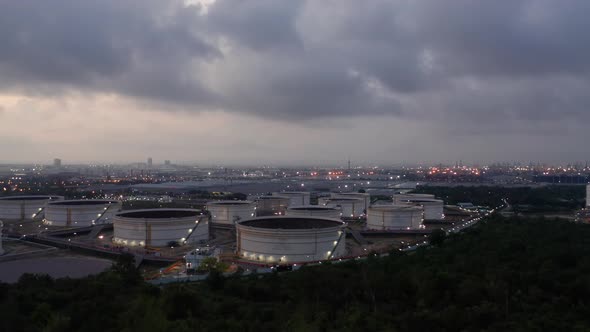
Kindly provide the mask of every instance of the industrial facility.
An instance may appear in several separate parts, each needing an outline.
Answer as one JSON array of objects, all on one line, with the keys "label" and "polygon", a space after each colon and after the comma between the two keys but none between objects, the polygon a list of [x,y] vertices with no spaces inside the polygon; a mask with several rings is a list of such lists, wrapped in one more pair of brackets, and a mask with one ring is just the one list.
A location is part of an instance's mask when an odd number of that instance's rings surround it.
[{"label": "industrial facility", "polygon": [[444,201],[434,198],[434,195],[426,194],[405,194],[401,195],[393,195],[393,204],[408,204],[420,206],[424,209],[424,219],[431,220],[437,220],[444,219]]},{"label": "industrial facility", "polygon": [[397,230],[416,230],[422,228],[423,216],[423,211],[420,206],[406,205],[377,205],[369,207],[367,214],[367,229],[370,230],[388,231]]},{"label": "industrial facility", "polygon": [[276,196],[290,197],[290,201],[289,206],[299,206],[310,205],[310,192],[276,192],[271,195]]},{"label": "industrial facility", "polygon": [[295,216],[309,216],[329,218],[337,219],[341,218],[342,213],[340,207],[334,207],[315,205],[305,205],[303,206],[292,206],[287,209],[286,214],[288,216],[294,217]]},{"label": "industrial facility", "polygon": [[364,215],[365,209],[365,200],[362,198],[347,197],[333,198],[329,198],[323,197],[318,200],[319,204],[324,206],[340,208],[342,213],[342,217],[350,218],[355,217],[360,217]]},{"label": "industrial facility", "polygon": [[275,216],[271,217],[259,217],[239,222],[236,227],[237,235],[237,254],[245,260],[263,263],[293,264],[295,263],[327,260],[343,256],[346,252],[345,243],[345,223],[337,219],[314,217],[304,217]]},{"label": "industrial facility", "polygon": [[286,196],[261,196],[256,199],[256,215],[261,216],[284,215],[291,201],[291,198]]},{"label": "industrial facility", "polygon": [[331,196],[333,198],[355,198],[362,199],[364,202],[364,211],[366,211],[371,204],[371,198],[369,193],[348,192],[344,193],[332,193]]},{"label": "industrial facility", "polygon": [[45,208],[45,217],[43,221],[44,224],[54,226],[66,226],[70,227],[75,226],[83,227],[101,223],[111,223],[113,215],[121,210],[122,204],[120,201],[108,200],[61,200],[47,202]]},{"label": "industrial facility", "polygon": [[235,223],[241,220],[251,218],[255,216],[256,206],[254,202],[250,201],[212,201],[207,203],[206,208],[209,212],[211,216],[211,220],[212,224],[223,225],[235,225]]},{"label": "industrial facility", "polygon": [[394,205],[403,203],[410,199],[435,199],[435,195],[431,194],[417,194],[411,193],[413,194],[409,194],[405,193],[407,194],[396,194],[392,197]]},{"label": "industrial facility", "polygon": [[57,200],[62,200],[63,196],[57,196],[38,195],[34,196],[9,196],[0,198],[0,219],[6,222],[13,221],[31,221],[43,214],[43,211],[47,202]]},{"label": "industrial facility", "polygon": [[147,209],[141,210],[126,211],[116,214],[113,220],[114,236],[112,241],[116,244],[124,246],[161,247],[173,244],[180,245],[188,243],[203,242],[209,240],[209,227],[207,219],[199,210],[189,209]]}]

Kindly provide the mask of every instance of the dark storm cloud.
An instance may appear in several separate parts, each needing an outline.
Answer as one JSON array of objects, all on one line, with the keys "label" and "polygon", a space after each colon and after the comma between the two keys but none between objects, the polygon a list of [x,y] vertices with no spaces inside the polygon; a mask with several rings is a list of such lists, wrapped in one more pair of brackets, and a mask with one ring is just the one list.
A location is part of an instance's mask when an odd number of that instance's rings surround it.
[{"label": "dark storm cloud", "polygon": [[435,49],[451,74],[496,75],[516,76],[521,75],[542,75],[558,73],[568,73],[575,74],[589,70],[590,40],[585,33],[590,27],[586,14],[590,9],[590,2],[581,0],[550,1],[543,0],[483,1],[454,0],[442,2],[432,1],[415,9],[415,17],[420,23],[417,27],[417,35],[425,44]]},{"label": "dark storm cloud", "polygon": [[0,6],[0,88],[28,90],[36,87],[114,92],[196,111],[211,108],[242,112],[278,119],[301,120],[351,115],[387,114],[456,123],[483,121],[490,125],[508,121],[541,121],[588,118],[589,99],[586,92],[589,85],[590,53],[590,21],[586,18],[590,5],[587,0],[410,1],[406,0],[376,1],[285,1],[263,0],[241,1],[218,0],[201,16],[198,6],[187,6],[181,1],[78,1],[57,0],[53,1],[4,1]]},{"label": "dark storm cloud", "polygon": [[289,49],[301,47],[301,41],[295,26],[296,20],[304,1],[300,0],[285,1],[267,0],[235,1],[228,1],[222,0],[213,5],[205,18],[210,32],[221,34],[237,40],[244,45],[255,50],[263,50],[285,47]]},{"label": "dark storm cloud", "polygon": [[217,49],[193,33],[192,16],[186,14],[194,11],[182,10],[181,3],[150,0],[120,1],[116,0],[96,1],[76,1],[66,0],[36,1],[25,0],[21,1],[3,1],[0,6],[0,86],[29,90],[42,89],[50,91],[60,89],[83,89],[105,91],[174,101],[180,96],[181,101],[190,100],[195,102],[208,94],[198,80],[183,80],[184,67],[194,59],[205,60],[220,56]]}]

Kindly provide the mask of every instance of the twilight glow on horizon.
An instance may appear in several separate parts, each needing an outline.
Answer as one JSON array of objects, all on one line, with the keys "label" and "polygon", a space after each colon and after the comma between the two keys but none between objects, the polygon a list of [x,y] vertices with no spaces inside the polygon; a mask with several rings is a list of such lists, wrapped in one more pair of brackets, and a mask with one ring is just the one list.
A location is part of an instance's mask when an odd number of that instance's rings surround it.
[{"label": "twilight glow on horizon", "polygon": [[463,160],[482,163],[509,160],[551,162],[588,160],[586,148],[590,133],[590,41],[589,0],[512,0],[508,1],[432,0],[387,0],[363,1],[341,0],[218,0],[214,1],[150,0],[40,0],[0,1],[0,163],[48,161],[57,156],[67,162],[125,162],[168,159],[177,162],[244,164],[322,164],[343,162],[349,158],[358,162],[407,163]]}]

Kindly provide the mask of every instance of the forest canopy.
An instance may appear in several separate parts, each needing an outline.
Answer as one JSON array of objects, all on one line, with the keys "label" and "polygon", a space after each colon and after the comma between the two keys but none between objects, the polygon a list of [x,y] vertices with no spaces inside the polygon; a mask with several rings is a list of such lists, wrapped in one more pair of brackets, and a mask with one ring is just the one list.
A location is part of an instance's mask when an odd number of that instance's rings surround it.
[{"label": "forest canopy", "polygon": [[0,284],[0,331],[9,331],[334,331],[553,331],[557,330],[590,331],[590,226],[556,220],[507,218],[495,216],[461,234],[450,235],[440,244],[411,253],[394,252],[386,257],[371,257],[366,260],[304,268],[295,272],[225,278],[216,272],[205,282],[156,287],[142,281],[130,262],[121,261],[106,273],[82,279],[54,279],[44,276],[25,275],[15,284]]}]

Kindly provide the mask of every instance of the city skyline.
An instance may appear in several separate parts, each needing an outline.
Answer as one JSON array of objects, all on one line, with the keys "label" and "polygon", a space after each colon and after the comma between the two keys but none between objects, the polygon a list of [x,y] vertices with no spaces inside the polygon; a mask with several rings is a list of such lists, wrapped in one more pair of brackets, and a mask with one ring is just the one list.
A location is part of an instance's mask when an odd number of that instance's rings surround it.
[{"label": "city skyline", "polygon": [[383,164],[462,161],[481,164],[508,161],[556,163],[586,161],[584,146],[590,137],[585,125],[590,118],[588,94],[590,61],[590,45],[584,35],[590,24],[584,15],[590,7],[586,1],[517,0],[508,2],[434,1],[386,1],[366,2],[338,1],[338,5],[317,1],[253,1],[233,3],[226,1],[86,1],[60,0],[46,3],[24,1],[3,4],[0,20],[5,25],[0,34],[0,119],[4,125],[0,137],[0,163],[51,161],[58,156],[68,163],[111,162],[122,163],[143,161],[147,156],[182,163],[280,165],[345,164],[349,158],[360,164]]}]

